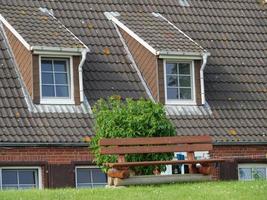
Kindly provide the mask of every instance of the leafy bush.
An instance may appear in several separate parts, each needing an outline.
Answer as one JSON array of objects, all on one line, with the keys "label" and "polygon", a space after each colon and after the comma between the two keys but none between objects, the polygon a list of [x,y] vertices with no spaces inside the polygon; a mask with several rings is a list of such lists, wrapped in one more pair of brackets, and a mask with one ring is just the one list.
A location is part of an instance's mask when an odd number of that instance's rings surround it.
[{"label": "leafy bush", "polygon": [[[95,120],[96,118],[95,131],[96,135],[91,139],[91,148],[95,156],[96,162],[99,166],[106,162],[116,162],[117,158],[116,156],[108,155],[100,155],[99,150],[98,141],[102,138],[123,138],[146,137],[174,136],[176,131],[166,116],[166,114],[162,105],[151,101],[142,99],[138,100],[127,99],[123,102],[119,96],[113,96],[106,100],[100,99],[96,104],[93,109]],[[168,160],[169,160],[173,157],[173,153],[158,153],[156,154],[136,154],[126,155],[126,160],[131,162],[134,161]],[[138,174],[151,174],[155,167],[137,167],[133,170]],[[159,166],[162,171],[165,166]],[[103,168],[105,172],[108,168]]]}]

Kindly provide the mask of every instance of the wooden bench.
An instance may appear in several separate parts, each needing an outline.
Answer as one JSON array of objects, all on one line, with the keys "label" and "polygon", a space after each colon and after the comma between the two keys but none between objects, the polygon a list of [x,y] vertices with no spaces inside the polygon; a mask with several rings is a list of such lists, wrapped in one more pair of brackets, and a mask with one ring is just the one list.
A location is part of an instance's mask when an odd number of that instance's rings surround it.
[{"label": "wooden bench", "polygon": [[[157,137],[135,138],[120,138],[110,139],[104,138],[99,141],[100,149],[100,154],[105,155],[118,155],[117,163],[105,163],[104,165],[112,169],[108,171],[109,185],[123,185],[138,184],[138,181],[144,184],[149,183],[157,183],[162,179],[161,183],[164,182],[175,182],[175,176],[160,176],[156,177],[154,182],[152,176],[145,176],[150,178],[147,182],[137,177],[130,177],[136,181],[130,181],[128,168],[138,166],[155,166],[164,165],[187,164],[189,165],[189,174],[195,174],[191,176],[177,176],[177,181],[196,180],[210,180],[212,176],[209,176],[212,164],[225,161],[221,159],[207,159],[195,160],[194,152],[199,151],[211,151],[213,148],[211,136],[174,136],[172,137]],[[156,161],[128,162],[125,159],[125,155],[130,154],[164,153],[170,152],[187,152],[187,160],[178,160]],[[197,168],[197,164],[201,164],[202,168]],[[123,182],[122,179],[128,179]]]}]

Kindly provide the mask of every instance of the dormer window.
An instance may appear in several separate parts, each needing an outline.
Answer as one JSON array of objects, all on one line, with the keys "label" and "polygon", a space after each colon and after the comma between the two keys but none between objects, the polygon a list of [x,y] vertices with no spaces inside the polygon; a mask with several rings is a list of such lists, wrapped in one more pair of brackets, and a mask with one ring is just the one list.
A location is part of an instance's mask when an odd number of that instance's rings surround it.
[{"label": "dormer window", "polygon": [[44,57],[40,56],[40,82],[41,104],[74,104],[73,96],[72,92],[73,88],[72,79],[73,81],[72,74],[72,64],[71,57],[67,58],[62,58]]},{"label": "dormer window", "polygon": [[166,60],[164,69],[165,73],[165,100],[166,104],[195,104],[195,97],[194,76],[194,64],[193,62],[183,61],[172,61]]}]

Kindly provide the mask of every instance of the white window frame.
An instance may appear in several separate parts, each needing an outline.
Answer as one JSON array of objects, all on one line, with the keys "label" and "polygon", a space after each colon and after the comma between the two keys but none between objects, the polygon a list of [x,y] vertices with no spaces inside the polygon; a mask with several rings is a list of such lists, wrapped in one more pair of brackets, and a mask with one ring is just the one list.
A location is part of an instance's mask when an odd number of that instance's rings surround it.
[{"label": "white window frame", "polygon": [[[73,57],[71,56],[53,55],[40,55],[39,58],[39,77],[40,83],[39,81],[40,100],[40,104],[75,104],[74,97],[74,89],[73,70]],[[64,98],[56,97],[43,97],[42,94],[42,77],[41,66],[41,62],[42,58],[55,59],[59,58],[60,59],[64,59],[69,60],[68,64],[69,72],[69,78],[70,84],[69,82],[70,91],[70,97],[68,98],[62,97]]]},{"label": "white window frame", "polygon": [[37,170],[38,172],[38,187],[35,189],[43,189],[42,172],[42,168],[39,166],[3,166],[5,167],[0,167],[0,190],[2,190],[2,170],[7,170],[11,169],[16,170]]},{"label": "white window frame", "polygon": [[[91,165],[92,166],[85,165],[87,166],[75,166],[75,187],[78,188],[79,188],[78,185],[77,170],[80,169],[100,169],[100,167]],[[93,186],[94,184],[91,179],[91,185],[92,187],[90,188],[95,188]]]},{"label": "white window frame", "polygon": [[240,168],[245,168],[249,169],[258,168],[265,168],[266,170],[266,181],[267,179],[267,164],[265,163],[243,163],[245,164],[242,163],[238,164],[238,180],[243,181],[248,181],[255,180],[252,175],[252,179],[246,180],[241,179],[240,176]]},{"label": "white window frame", "polygon": [[[164,76],[164,81],[165,99],[165,104],[168,105],[196,105],[196,101],[195,86],[195,70],[194,61],[183,60],[171,59],[165,59],[163,60]],[[190,64],[192,80],[191,79],[192,89],[192,99],[190,100],[169,100],[167,96],[167,85],[166,68],[166,64],[167,62],[180,63],[188,63]]]}]

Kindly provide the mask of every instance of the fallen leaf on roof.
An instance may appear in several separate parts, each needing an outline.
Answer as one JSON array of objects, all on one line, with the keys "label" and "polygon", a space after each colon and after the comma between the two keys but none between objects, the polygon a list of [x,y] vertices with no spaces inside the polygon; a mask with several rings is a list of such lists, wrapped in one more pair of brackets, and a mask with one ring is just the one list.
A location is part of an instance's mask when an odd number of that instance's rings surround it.
[{"label": "fallen leaf on roof", "polygon": [[48,17],[46,16],[40,16],[39,18],[44,21],[47,21],[48,19]]},{"label": "fallen leaf on roof", "polygon": [[88,29],[93,29],[94,27],[94,25],[90,23],[87,25]]},{"label": "fallen leaf on roof", "polygon": [[15,113],[16,118],[19,118],[20,117],[20,113],[18,112]]},{"label": "fallen leaf on roof", "polygon": [[229,135],[237,135],[237,131],[234,129],[229,129],[228,132]]},{"label": "fallen leaf on roof", "polygon": [[103,50],[103,54],[106,55],[110,55],[110,49],[107,47],[106,46]]},{"label": "fallen leaf on roof", "polygon": [[83,139],[83,141],[88,143],[91,142],[91,138],[89,136],[85,136]]}]

